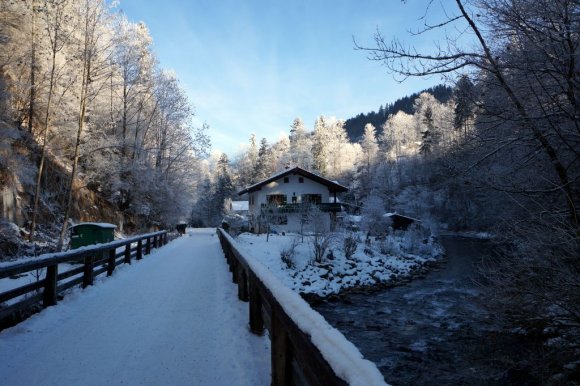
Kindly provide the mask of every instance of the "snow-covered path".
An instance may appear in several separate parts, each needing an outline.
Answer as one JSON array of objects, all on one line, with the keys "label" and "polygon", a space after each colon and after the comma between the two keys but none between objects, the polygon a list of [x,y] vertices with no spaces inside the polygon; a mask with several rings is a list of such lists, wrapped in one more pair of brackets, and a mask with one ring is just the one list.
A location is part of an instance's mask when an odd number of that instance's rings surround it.
[{"label": "snow-covered path", "polygon": [[131,265],[117,270],[112,277],[97,282],[95,286],[69,294],[56,306],[47,309],[18,325],[0,333],[0,385],[270,385],[270,365],[269,341],[267,337],[256,337],[249,332],[247,304],[237,300],[237,287],[233,284],[214,229],[192,231]]}]

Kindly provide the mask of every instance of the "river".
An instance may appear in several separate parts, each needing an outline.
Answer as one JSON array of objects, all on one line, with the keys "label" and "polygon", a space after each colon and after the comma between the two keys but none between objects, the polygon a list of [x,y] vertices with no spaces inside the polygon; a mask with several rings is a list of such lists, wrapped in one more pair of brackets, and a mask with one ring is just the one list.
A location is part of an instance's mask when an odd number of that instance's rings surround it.
[{"label": "river", "polygon": [[388,382],[394,385],[497,385],[509,383],[510,374],[501,366],[501,359],[514,350],[514,344],[499,333],[496,323],[481,304],[481,293],[473,279],[477,274],[476,266],[489,251],[489,242],[481,240],[455,237],[444,237],[440,240],[446,251],[446,261],[422,278],[415,279],[408,284],[381,291],[362,294],[350,294],[340,300],[321,303],[314,307],[333,325],[358,347],[366,358],[376,363]]}]

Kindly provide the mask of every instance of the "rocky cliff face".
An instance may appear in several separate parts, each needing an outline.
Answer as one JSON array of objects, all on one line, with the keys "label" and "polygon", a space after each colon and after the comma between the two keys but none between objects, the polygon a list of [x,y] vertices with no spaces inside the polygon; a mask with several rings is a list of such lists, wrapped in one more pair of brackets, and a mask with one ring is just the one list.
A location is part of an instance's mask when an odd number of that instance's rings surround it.
[{"label": "rocky cliff face", "polygon": [[[62,224],[63,207],[66,195],[66,187],[69,176],[66,166],[49,157],[47,161],[42,183],[42,194],[40,203],[36,242],[32,243],[26,241],[32,213],[39,149],[28,133],[17,129],[4,127],[0,141],[0,260],[21,255],[37,254],[51,250]],[[74,222],[88,221],[113,223],[117,225],[119,230],[123,231],[126,223],[132,223],[132,219],[128,219],[103,197],[97,193],[88,189],[81,178],[74,181],[72,216]]]}]

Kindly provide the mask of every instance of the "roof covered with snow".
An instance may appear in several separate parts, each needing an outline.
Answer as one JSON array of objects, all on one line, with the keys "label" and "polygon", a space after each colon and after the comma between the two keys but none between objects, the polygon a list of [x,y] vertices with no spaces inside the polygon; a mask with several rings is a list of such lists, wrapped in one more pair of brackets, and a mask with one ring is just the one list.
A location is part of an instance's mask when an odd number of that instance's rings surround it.
[{"label": "roof covered with snow", "polygon": [[348,188],[340,184],[296,166],[277,173],[268,178],[242,190],[237,194],[241,195],[259,190],[263,186],[291,174],[294,175],[300,175],[323,185],[327,186],[331,193],[342,192],[348,191]]},{"label": "roof covered with snow", "polygon": [[107,223],[86,222],[85,222],[81,223],[80,223],[73,225],[70,227],[71,229],[75,227],[82,226],[95,226],[101,228],[116,228],[117,226],[113,224]]},{"label": "roof covered with snow", "polygon": [[417,222],[421,222],[421,220],[408,216],[404,215],[394,212],[389,212],[391,213],[386,213],[385,212],[384,217],[394,218],[392,217],[397,217],[406,219],[411,220]]}]

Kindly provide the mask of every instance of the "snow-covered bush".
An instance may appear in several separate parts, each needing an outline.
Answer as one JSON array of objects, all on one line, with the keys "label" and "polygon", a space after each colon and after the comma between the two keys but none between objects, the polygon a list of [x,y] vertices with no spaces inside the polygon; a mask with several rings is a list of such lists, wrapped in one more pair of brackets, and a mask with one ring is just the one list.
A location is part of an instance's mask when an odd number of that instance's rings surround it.
[{"label": "snow-covered bush", "polygon": [[280,252],[280,256],[282,261],[288,269],[294,269],[296,265],[295,258],[296,248],[299,242],[298,238],[293,238],[290,244],[282,248]]},{"label": "snow-covered bush", "polygon": [[401,251],[400,238],[393,236],[388,236],[382,240],[380,240],[379,245],[379,249],[382,255],[399,255]]},{"label": "snow-covered bush", "polygon": [[349,233],[345,234],[343,241],[343,251],[346,258],[349,259],[353,256],[357,249],[360,239],[356,234],[351,232],[352,233]]},{"label": "snow-covered bush", "polygon": [[325,233],[321,232],[319,233],[315,233],[310,237],[312,247],[313,257],[313,262],[320,263],[324,261],[326,253],[332,242],[334,238],[334,234],[330,233]]},{"label": "snow-covered bush", "polygon": [[429,255],[432,250],[432,245],[429,244],[430,233],[429,229],[426,228],[419,225],[413,225],[406,231],[399,233],[398,231],[397,233],[401,238],[401,246],[402,250],[408,253],[416,254],[421,255]]}]

